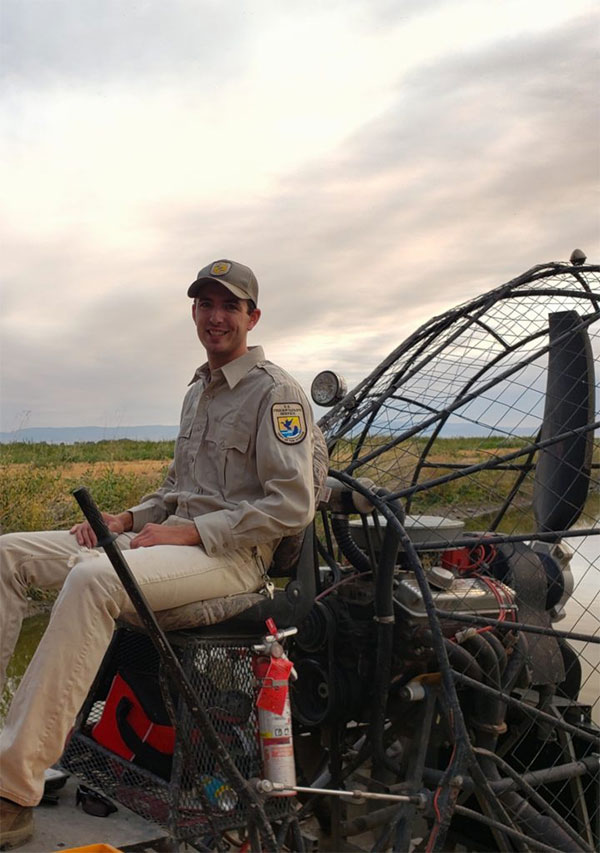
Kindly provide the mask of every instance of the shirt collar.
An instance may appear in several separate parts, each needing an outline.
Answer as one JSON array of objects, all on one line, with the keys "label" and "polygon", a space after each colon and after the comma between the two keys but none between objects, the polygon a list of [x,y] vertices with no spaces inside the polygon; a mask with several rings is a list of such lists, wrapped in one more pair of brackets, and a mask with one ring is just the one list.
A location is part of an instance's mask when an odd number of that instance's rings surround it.
[{"label": "shirt collar", "polygon": [[[249,348],[248,352],[236,359],[228,363],[212,372],[213,376],[221,373],[229,385],[231,390],[249,373],[251,369],[261,362],[265,360],[264,352],[262,346],[255,346]],[[190,384],[192,384],[201,378],[206,386],[211,380],[211,372],[207,361],[197,369]]]}]

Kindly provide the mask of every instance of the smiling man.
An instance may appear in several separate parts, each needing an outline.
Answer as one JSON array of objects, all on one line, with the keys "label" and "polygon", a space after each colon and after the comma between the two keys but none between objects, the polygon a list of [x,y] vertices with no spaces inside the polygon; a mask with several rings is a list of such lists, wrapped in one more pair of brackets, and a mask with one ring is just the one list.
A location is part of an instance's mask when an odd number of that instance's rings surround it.
[{"label": "smiling man", "polygon": [[213,369],[241,356],[247,351],[246,340],[248,332],[253,329],[260,317],[260,313],[253,300],[242,300],[220,282],[202,279],[193,283],[188,292],[197,295],[194,300],[192,312],[197,329],[198,336],[206,351],[209,365]]},{"label": "smiling man", "polygon": [[[208,359],[196,372],[184,401],[174,458],[162,487],[136,505],[118,514],[103,513],[104,520],[128,555],[127,560],[151,607],[157,611],[197,601],[261,589],[275,549],[282,538],[301,532],[314,516],[313,460],[313,420],[310,406],[299,384],[281,368],[266,360],[262,347],[248,347],[247,336],[260,320],[257,279],[247,266],[230,260],[218,260],[201,269],[188,291],[197,333]],[[3,679],[26,609],[26,587],[61,588],[47,629],[14,698],[0,740],[0,848],[14,847],[28,839],[33,831],[32,811],[43,794],[44,770],[60,758],[66,738],[108,646],[117,616],[133,608],[107,557],[95,549],[96,538],[87,521],[67,531],[8,534],[0,538],[0,647]]]}]

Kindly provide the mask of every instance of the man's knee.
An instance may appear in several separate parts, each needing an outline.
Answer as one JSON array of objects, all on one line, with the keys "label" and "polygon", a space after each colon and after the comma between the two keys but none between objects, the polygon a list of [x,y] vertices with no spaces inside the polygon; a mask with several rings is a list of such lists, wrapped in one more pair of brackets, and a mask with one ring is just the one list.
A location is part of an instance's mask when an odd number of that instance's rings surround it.
[{"label": "man's knee", "polygon": [[3,558],[17,549],[21,548],[22,542],[25,534],[18,532],[13,532],[11,533],[7,533],[0,535],[0,554]]},{"label": "man's knee", "polygon": [[65,530],[59,531],[30,531],[10,533],[0,536],[0,562],[3,578],[18,578],[23,584],[35,586],[45,589],[57,589],[61,587],[72,566],[80,559],[85,559],[89,553],[78,544],[75,538]]},{"label": "man's knee", "polygon": [[23,534],[19,533],[8,533],[0,536],[0,572],[3,580],[11,579],[20,574],[22,562],[24,538]]},{"label": "man's knee", "polygon": [[109,610],[116,617],[122,608],[124,591],[122,586],[112,566],[106,557],[99,555],[80,560],[74,565],[64,583],[60,598],[70,600],[74,606],[84,601],[88,602],[92,601],[99,606],[108,606]]}]

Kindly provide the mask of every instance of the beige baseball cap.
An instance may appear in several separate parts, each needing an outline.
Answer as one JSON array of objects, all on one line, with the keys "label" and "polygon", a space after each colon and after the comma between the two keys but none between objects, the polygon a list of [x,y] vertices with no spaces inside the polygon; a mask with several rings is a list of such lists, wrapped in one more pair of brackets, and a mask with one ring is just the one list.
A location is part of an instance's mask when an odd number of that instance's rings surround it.
[{"label": "beige baseball cap", "polygon": [[222,284],[233,294],[240,299],[251,300],[257,305],[258,299],[258,282],[252,270],[248,267],[240,263],[225,259],[221,259],[211,263],[200,270],[195,281],[190,285],[187,292],[189,297],[194,298],[198,295],[203,284],[211,281],[215,281]]}]

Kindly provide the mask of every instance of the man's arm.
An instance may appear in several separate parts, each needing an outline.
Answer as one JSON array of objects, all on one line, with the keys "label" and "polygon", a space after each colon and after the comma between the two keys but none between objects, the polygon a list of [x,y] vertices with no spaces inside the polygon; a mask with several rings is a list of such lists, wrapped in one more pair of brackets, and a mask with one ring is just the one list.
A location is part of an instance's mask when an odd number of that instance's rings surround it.
[{"label": "man's arm", "polygon": [[156,545],[185,545],[192,546],[202,544],[200,536],[195,525],[185,523],[173,525],[168,525],[147,523],[134,539],[132,539],[130,544],[132,548],[144,547],[148,547]]},{"label": "man's arm", "polygon": [[164,481],[160,488],[154,492],[143,497],[138,505],[129,508],[128,512],[132,515],[132,526],[128,529],[139,533],[148,523],[159,524],[175,511],[177,499],[176,494],[177,482],[174,459],[170,464]]},{"label": "man's arm", "polygon": [[[277,384],[266,396],[261,407],[256,437],[256,458],[257,472],[262,488],[262,495],[256,499],[240,502],[235,508],[219,510],[195,517],[194,522],[207,553],[213,555],[232,549],[268,542],[275,542],[286,536],[300,532],[314,517],[313,453],[313,420],[312,409],[301,389],[293,382]],[[278,413],[287,411],[288,406],[300,419],[303,432],[301,440],[297,442],[288,440],[278,428]]]}]

